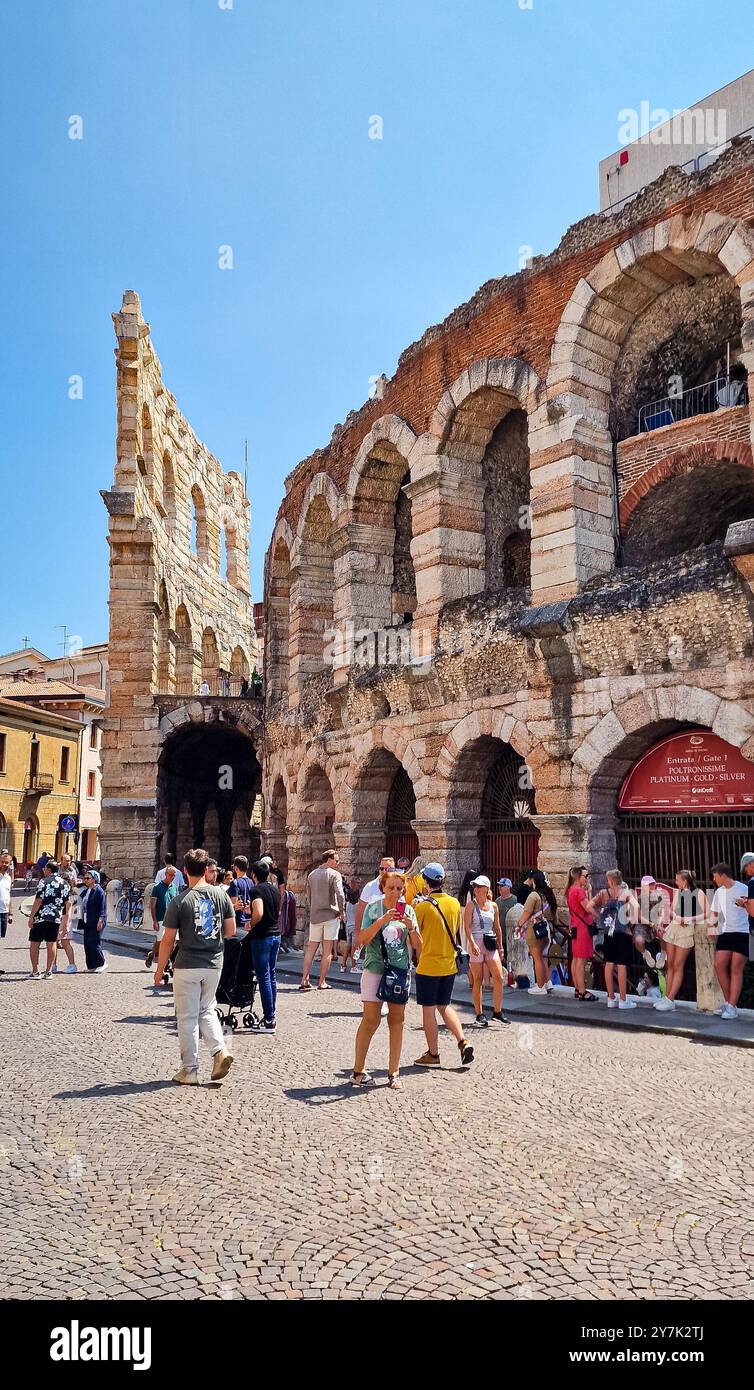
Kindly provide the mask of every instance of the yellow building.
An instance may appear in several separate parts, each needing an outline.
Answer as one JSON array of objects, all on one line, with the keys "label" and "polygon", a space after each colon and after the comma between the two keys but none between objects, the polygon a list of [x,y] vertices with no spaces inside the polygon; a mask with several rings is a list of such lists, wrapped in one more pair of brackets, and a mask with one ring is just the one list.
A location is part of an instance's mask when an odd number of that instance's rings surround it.
[{"label": "yellow building", "polygon": [[[76,815],[78,808],[79,743],[82,727],[80,721],[12,700],[0,698],[0,847],[15,855],[20,866],[34,862],[43,850],[57,857],[66,849],[66,834],[58,828],[61,815]],[[69,846],[73,851],[74,841],[70,835]]]}]

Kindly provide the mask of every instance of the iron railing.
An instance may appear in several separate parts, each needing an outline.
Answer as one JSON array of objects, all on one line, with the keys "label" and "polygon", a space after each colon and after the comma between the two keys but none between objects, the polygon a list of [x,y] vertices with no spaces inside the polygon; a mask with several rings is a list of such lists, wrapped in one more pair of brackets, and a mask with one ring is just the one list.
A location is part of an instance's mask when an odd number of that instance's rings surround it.
[{"label": "iron railing", "polygon": [[696,386],[674,396],[668,396],[642,406],[638,416],[638,432],[642,433],[698,416],[713,413],[720,408],[748,404],[748,383],[722,375],[708,382]]},{"label": "iron railing", "polygon": [[729,863],[737,877],[742,854],[750,850],[754,841],[754,812],[732,812],[689,815],[627,813],[619,819],[616,834],[618,862],[625,880],[632,886],[638,885],[643,875],[652,874],[655,878],[672,886],[680,868],[689,868],[705,891],[713,889],[712,868],[716,863]]},{"label": "iron railing", "polygon": [[220,673],[199,681],[188,679],[179,679],[169,682],[158,678],[158,694],[168,695],[191,696],[198,698],[208,697],[256,699],[262,695],[262,683],[260,678],[256,679],[225,675]]}]

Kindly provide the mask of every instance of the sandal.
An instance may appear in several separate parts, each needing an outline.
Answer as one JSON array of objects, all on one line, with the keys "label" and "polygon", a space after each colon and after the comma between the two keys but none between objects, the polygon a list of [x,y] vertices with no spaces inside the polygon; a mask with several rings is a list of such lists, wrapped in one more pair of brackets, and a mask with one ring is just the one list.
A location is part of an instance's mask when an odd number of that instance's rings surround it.
[{"label": "sandal", "polygon": [[311,984],[307,983],[303,983],[298,986],[299,991],[310,991],[312,988]]},{"label": "sandal", "polygon": [[595,995],[589,991],[585,991],[582,993],[574,990],[574,999],[579,1002],[597,1002],[597,999]]},{"label": "sandal", "polygon": [[388,1073],[388,1088],[396,1090],[403,1090],[402,1082],[398,1073],[392,1074]]},{"label": "sandal", "polygon": [[362,1072],[358,1073],[354,1072],[352,1075],[351,1084],[354,1087],[367,1087],[375,1084],[371,1075],[367,1072]]}]

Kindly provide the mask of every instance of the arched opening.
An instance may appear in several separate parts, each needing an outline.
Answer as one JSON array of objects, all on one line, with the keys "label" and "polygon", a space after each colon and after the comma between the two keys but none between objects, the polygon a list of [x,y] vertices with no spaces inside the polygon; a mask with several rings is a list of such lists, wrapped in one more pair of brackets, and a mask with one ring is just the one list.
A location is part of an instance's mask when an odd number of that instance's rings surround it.
[{"label": "arched opening", "polygon": [[238,644],[233,650],[231,656],[231,693],[236,695],[240,693],[243,683],[250,680],[250,669],[248,660],[243,649]]},{"label": "arched opening", "polygon": [[169,451],[165,450],[163,454],[163,502],[168,526],[172,527],[175,521],[176,509],[176,488],[175,475],[172,458]]},{"label": "arched opening", "polygon": [[500,875],[510,877],[515,885],[521,881],[526,871],[537,865],[539,833],[533,819],[536,813],[535,795],[529,770],[524,759],[508,744],[491,736],[481,736],[465,746],[459,755],[452,779],[450,809],[457,842],[458,862],[466,868],[480,868],[494,883]]},{"label": "arched opening", "polygon": [[151,414],[148,406],[143,403],[141,415],[141,451],[137,456],[137,468],[150,486],[153,478],[153,438]]},{"label": "arched opening", "polygon": [[189,724],[176,731],[164,743],[158,766],[158,821],[160,828],[160,848],[182,857],[191,847],[203,847],[226,868],[239,852],[255,858],[259,855],[259,834],[250,828],[251,809],[261,787],[261,769],[253,742],[242,727],[219,721],[208,724]]},{"label": "arched opening", "polygon": [[35,813],[26,818],[24,825],[22,856],[22,862],[27,865],[35,863],[39,853],[39,820]]},{"label": "arched opening", "polygon": [[157,639],[158,646],[156,679],[158,693],[172,693],[175,688],[175,655],[174,640],[170,623],[169,602],[166,585],[163,579],[160,584],[158,598]]},{"label": "arched opening", "polygon": [[524,410],[515,409],[508,412],[493,431],[482,460],[484,492],[485,544],[485,588],[493,592],[510,589],[529,588],[531,580],[531,524],[529,510],[530,494],[528,420]]},{"label": "arched opening", "polygon": [[692,461],[689,471],[669,477],[659,482],[639,500],[625,524],[623,532],[623,556],[625,565],[644,568],[648,565],[698,547],[723,542],[728,526],[734,522],[754,517],[754,470],[746,464],[725,460],[708,462],[702,456]]},{"label": "arched opening", "polygon": [[291,588],[290,555],[287,545],[281,538],[275,545],[271,555],[265,628],[265,675],[267,692],[270,700],[287,699],[289,675],[289,646],[291,641],[290,620],[290,596]]},{"label": "arched opening", "polygon": [[177,694],[190,694],[195,693],[194,680],[194,652],[192,628],[188,612],[184,605],[180,604],[176,612],[175,622],[176,642],[175,665],[175,690]]},{"label": "arched opening", "polygon": [[287,832],[288,802],[285,785],[282,777],[278,776],[274,782],[271,794],[268,822],[268,847],[280,868],[287,874],[288,864]]},{"label": "arched opening", "polygon": [[208,538],[206,508],[203,493],[196,483],[191,489],[192,513],[191,548],[201,564],[206,564],[208,556]]},{"label": "arched opening", "polygon": [[417,603],[416,578],[411,551],[413,531],[411,499],[404,489],[410,482],[410,469],[403,476],[396,500],[394,512],[394,534],[392,592],[392,611],[394,622],[412,622]]},{"label": "arched opening", "polygon": [[219,694],[219,654],[216,636],[212,628],[206,626],[202,635],[202,682],[208,685],[210,694]]},{"label": "arched opening", "polygon": [[[742,350],[742,318],[740,294],[733,278],[718,271],[690,281],[687,275],[664,291],[636,316],[623,342],[615,364],[610,403],[610,425],[613,438],[621,440],[637,435],[642,430],[716,411],[720,405],[718,384],[727,379],[729,367],[732,382],[746,383],[746,370],[740,361]],[[725,404],[743,403],[744,395],[739,391],[725,397]]]},{"label": "arched opening", "polygon": [[363,881],[374,876],[380,856],[391,853],[396,860],[403,856],[413,859],[420,849],[413,822],[416,818],[416,798],[410,777],[393,753],[383,748],[374,748],[357,775],[353,792],[354,848],[353,872]]},{"label": "arched opening", "polygon": [[292,616],[292,663],[300,688],[308,677],[320,673],[325,667],[325,651],[329,640],[326,635],[333,626],[334,599],[334,524],[330,510],[323,496],[318,495],[310,503],[302,529],[299,562]]},{"label": "arched opening", "polygon": [[358,612],[361,625],[379,630],[411,620],[416,607],[416,581],[411,553],[412,523],[411,500],[402,489],[411,481],[406,459],[391,440],[383,439],[374,443],[359,475],[352,502],[354,524],[366,528],[359,545],[355,568],[352,575],[353,605]]},{"label": "arched opening", "polygon": [[307,870],[316,866],[325,850],[333,846],[333,829],[335,817],[334,799],[331,785],[326,773],[317,765],[308,769],[299,799],[300,805],[303,848],[302,857]]},{"label": "arched opening", "polygon": [[228,549],[226,528],[221,524],[219,531],[220,553],[220,575],[227,583],[228,579]]}]

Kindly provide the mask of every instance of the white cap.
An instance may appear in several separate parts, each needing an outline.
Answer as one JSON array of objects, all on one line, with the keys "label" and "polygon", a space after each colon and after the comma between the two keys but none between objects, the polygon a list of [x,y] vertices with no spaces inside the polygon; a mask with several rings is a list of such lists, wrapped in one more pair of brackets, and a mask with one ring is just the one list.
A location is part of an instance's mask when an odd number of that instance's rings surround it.
[{"label": "white cap", "polygon": [[482,886],[488,889],[491,889],[491,884],[490,880],[487,876],[481,875],[472,880],[471,886]]}]

